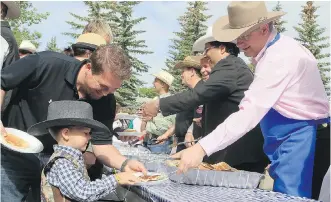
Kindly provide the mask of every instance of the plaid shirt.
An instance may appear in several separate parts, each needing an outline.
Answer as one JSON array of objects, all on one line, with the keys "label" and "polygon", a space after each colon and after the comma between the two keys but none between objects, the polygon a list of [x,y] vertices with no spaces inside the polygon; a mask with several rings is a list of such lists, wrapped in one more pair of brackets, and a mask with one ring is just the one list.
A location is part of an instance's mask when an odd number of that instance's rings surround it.
[{"label": "plaid shirt", "polygon": [[78,162],[81,167],[77,169],[74,164],[65,158],[61,158],[56,160],[46,177],[49,184],[59,188],[62,194],[71,199],[84,202],[87,201],[95,201],[106,196],[111,192],[115,191],[117,184],[116,178],[112,175],[107,176],[103,175],[102,179],[98,179],[92,182],[85,179],[83,169],[86,169],[85,166],[83,157],[82,152],[76,149],[69,147],[61,145],[54,145],[54,151],[60,151],[65,152],[75,158]]}]

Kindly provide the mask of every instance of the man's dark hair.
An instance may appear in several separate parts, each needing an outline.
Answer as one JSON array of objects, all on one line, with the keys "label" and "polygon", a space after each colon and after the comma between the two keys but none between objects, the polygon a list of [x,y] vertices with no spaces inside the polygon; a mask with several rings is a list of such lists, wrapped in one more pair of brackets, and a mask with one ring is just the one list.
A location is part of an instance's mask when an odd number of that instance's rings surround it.
[{"label": "man's dark hair", "polygon": [[208,43],[211,44],[209,45],[216,47],[224,46],[227,53],[230,53],[228,54],[233,55],[237,57],[240,52],[239,48],[234,43],[226,42],[213,41]]},{"label": "man's dark hair", "polygon": [[75,47],[73,47],[73,54],[75,57],[78,56],[76,57],[83,56],[87,53],[91,53],[91,51],[87,49],[83,48]]},{"label": "man's dark hair", "polygon": [[108,44],[110,45],[103,45],[98,47],[92,54],[90,58],[92,66],[92,73],[95,74],[100,74],[104,72],[105,71],[110,71],[113,73],[122,80],[129,79],[131,75],[132,72],[130,59],[123,49],[118,46],[113,44]]},{"label": "man's dark hair", "polygon": [[69,45],[66,49],[65,47],[63,52],[67,55],[73,57],[74,56],[73,53],[72,49]]},{"label": "man's dark hair", "polygon": [[5,4],[1,2],[1,19],[3,19],[7,16],[8,8]]}]

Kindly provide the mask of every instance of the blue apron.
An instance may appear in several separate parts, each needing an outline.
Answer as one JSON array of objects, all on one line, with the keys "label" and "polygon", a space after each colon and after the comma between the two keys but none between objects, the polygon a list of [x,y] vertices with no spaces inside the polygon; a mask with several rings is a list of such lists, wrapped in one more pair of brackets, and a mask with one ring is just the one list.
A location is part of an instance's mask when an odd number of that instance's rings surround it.
[{"label": "blue apron", "polygon": [[[312,189],[312,180],[314,160],[316,137],[316,133],[318,124],[330,122],[329,118],[318,120],[297,120],[288,118],[283,116],[273,108],[271,108],[261,121],[260,124],[264,139],[264,151],[270,160],[271,164],[269,170],[269,174],[274,180],[274,185],[273,190],[278,192],[285,193],[290,195],[310,198]],[[268,48],[280,39],[280,34],[278,33],[274,39],[266,46]]]},{"label": "blue apron", "polygon": [[271,164],[269,170],[269,174],[274,180],[274,191],[285,193],[290,195],[310,198],[312,189],[312,180],[314,161],[317,125],[323,123],[330,122],[329,118],[318,120],[298,120],[286,118],[274,109],[270,109],[260,123],[261,128],[264,138],[264,151],[270,160]]}]

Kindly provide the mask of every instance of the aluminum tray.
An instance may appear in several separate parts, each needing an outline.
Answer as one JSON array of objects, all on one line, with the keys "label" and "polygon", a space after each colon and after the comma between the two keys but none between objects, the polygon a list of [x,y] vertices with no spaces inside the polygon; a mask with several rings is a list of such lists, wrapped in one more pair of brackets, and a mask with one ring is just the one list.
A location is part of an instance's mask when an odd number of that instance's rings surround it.
[{"label": "aluminum tray", "polygon": [[186,174],[178,174],[174,171],[178,170],[175,166],[170,168],[166,170],[170,170],[169,179],[174,182],[185,184],[194,185],[208,186],[225,187],[237,188],[248,189],[252,189],[257,188],[261,179],[264,175],[257,173],[253,172],[241,171],[233,171],[235,172],[227,171],[213,171],[193,169],[189,170]]}]

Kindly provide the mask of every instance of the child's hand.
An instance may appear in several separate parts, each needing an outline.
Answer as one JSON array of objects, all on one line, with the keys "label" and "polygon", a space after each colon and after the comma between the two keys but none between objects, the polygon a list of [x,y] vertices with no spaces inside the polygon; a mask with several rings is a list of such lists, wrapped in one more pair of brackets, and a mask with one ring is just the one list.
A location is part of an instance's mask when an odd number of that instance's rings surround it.
[{"label": "child's hand", "polygon": [[135,176],[134,176],[132,172],[123,172],[115,174],[115,177],[117,181],[120,185],[132,185],[136,183],[141,182],[141,180]]}]

